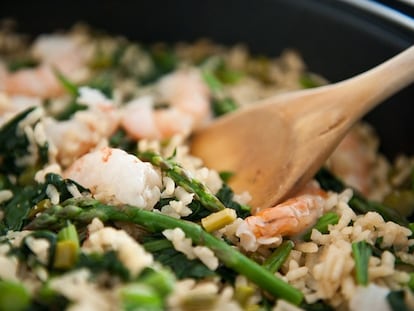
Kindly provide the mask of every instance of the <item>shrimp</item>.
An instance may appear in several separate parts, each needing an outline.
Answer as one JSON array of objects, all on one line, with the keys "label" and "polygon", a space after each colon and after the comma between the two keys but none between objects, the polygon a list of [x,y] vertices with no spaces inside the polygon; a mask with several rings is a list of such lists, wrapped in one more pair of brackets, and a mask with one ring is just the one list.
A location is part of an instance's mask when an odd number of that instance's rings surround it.
[{"label": "shrimp", "polygon": [[373,138],[373,134],[368,126],[360,125],[348,133],[332,155],[328,161],[328,166],[332,172],[344,180],[345,183],[353,187],[368,197],[373,189],[373,182],[372,178],[377,158],[377,152],[378,142]]},{"label": "shrimp", "polygon": [[192,130],[205,123],[211,118],[210,105],[210,94],[208,89],[202,80],[200,73],[195,70],[180,70],[165,77],[158,83],[158,90],[160,94],[160,101],[168,103],[170,107],[166,108],[154,109],[155,97],[146,96],[136,99],[127,104],[122,114],[121,125],[132,138],[137,139],[159,139],[170,138],[176,134],[189,135]]},{"label": "shrimp", "polygon": [[130,204],[144,209],[151,210],[160,198],[161,194],[162,181],[160,173],[155,170],[151,164],[143,162],[133,155],[127,153],[121,149],[105,147],[87,154],[74,162],[68,169],[63,172],[63,176],[77,182],[90,190],[93,196],[103,202],[111,204]]},{"label": "shrimp", "polygon": [[12,118],[17,114],[31,107],[40,107],[42,104],[42,100],[38,98],[32,97],[18,96],[14,96],[10,97],[4,93],[0,92],[0,127]]},{"label": "shrimp", "polygon": [[71,119],[63,121],[58,121],[50,117],[43,119],[43,125],[47,139],[51,145],[51,149],[55,149],[57,161],[61,163],[65,167],[70,165],[74,160],[86,153],[100,144],[106,144],[105,139],[115,132],[119,123],[119,117],[118,112],[112,102],[108,99],[99,91],[86,87],[79,88],[80,95],[77,101],[88,106],[88,109],[76,112]]},{"label": "shrimp", "polygon": [[316,181],[311,181],[296,196],[285,201],[273,207],[262,209],[257,214],[247,217],[237,230],[236,234],[241,240],[241,244],[247,251],[254,251],[262,244],[277,244],[281,242],[283,236],[290,236],[297,235],[303,232],[316,222],[316,220],[323,214],[324,203],[327,196],[326,192],[321,189]]},{"label": "shrimp", "polygon": [[63,74],[76,81],[85,78],[85,65],[90,56],[90,49],[87,49],[85,45],[79,37],[74,36],[54,35],[39,37],[35,42],[31,51],[34,57],[40,60],[40,64],[36,68],[22,69],[12,73],[6,71],[3,65],[0,69],[0,90],[10,95],[20,95],[44,98],[49,98],[56,97],[64,93],[64,89],[54,73],[54,69],[58,70]]}]

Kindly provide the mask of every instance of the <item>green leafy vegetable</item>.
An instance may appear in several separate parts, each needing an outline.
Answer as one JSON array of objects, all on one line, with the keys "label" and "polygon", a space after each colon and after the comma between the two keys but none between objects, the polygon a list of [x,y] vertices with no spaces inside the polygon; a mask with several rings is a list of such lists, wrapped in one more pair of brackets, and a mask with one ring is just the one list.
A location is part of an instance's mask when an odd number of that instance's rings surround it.
[{"label": "green leafy vegetable", "polygon": [[79,95],[79,90],[77,85],[71,81],[61,72],[56,68],[54,68],[54,73],[58,80],[68,93],[74,97],[80,96]]},{"label": "green leafy vegetable", "polygon": [[26,227],[26,229],[50,228],[62,227],[64,220],[70,220],[75,223],[89,223],[94,218],[99,218],[102,222],[111,221],[119,221],[136,223],[150,232],[161,232],[166,229],[179,228],[183,230],[186,236],[191,239],[194,244],[199,245],[203,245],[211,249],[221,262],[227,267],[244,276],[275,297],[281,298],[298,305],[303,300],[303,294],[298,290],[283,281],[221,240],[206,232],[197,224],[170,217],[162,214],[144,210],[133,206],[117,206],[106,205],[92,199],[85,198],[77,199],[69,199],[61,204],[50,207],[31,221]]},{"label": "green leafy vegetable", "polygon": [[114,148],[119,148],[124,150],[128,152],[134,153],[136,150],[137,146],[137,142],[132,139],[128,137],[125,131],[121,129],[118,129],[109,139],[109,145]]},{"label": "green leafy vegetable", "polygon": [[13,59],[8,61],[7,66],[8,71],[13,72],[15,72],[22,69],[28,69],[37,67],[39,63],[38,62],[37,60],[30,58],[21,58],[17,59]]},{"label": "green leafy vegetable", "polygon": [[410,311],[411,309],[405,302],[405,292],[401,290],[397,291],[391,291],[386,297],[387,301],[389,305],[393,311]]},{"label": "green leafy vegetable", "polygon": [[356,242],[352,243],[352,249],[353,255],[355,262],[355,267],[356,279],[358,284],[366,286],[368,283],[368,268],[369,260],[371,256],[372,252],[370,245],[364,241],[359,241],[361,242]]},{"label": "green leafy vegetable", "polygon": [[27,238],[43,239],[49,241],[49,246],[48,259],[46,265],[48,268],[52,267],[56,245],[57,239],[56,234],[50,231],[44,230],[40,230],[33,232],[24,238],[20,246],[12,249],[9,255],[13,255],[25,262],[31,267],[35,267],[38,265],[45,265],[44,263],[40,262],[36,255],[29,247],[27,243]]},{"label": "green leafy vegetable", "polygon": [[236,103],[232,98],[226,97],[227,98],[220,99],[216,98],[212,100],[212,108],[214,116],[217,117],[221,116],[234,111],[237,110],[238,107]]},{"label": "green leafy vegetable", "polygon": [[[370,201],[365,198],[360,194],[354,190],[354,194],[349,202],[349,206],[357,213],[364,214],[370,211],[376,212],[380,214],[386,221],[392,221],[404,226],[408,226],[408,221],[403,217],[395,210],[385,205],[378,202]],[[346,187],[342,181],[341,181],[326,169],[322,168],[315,176],[317,180],[320,184],[323,189],[327,190],[331,190],[337,192],[342,192]]]},{"label": "green leafy vegetable", "polygon": [[107,273],[113,276],[118,276],[121,280],[126,281],[130,281],[131,277],[129,271],[119,260],[115,251],[109,251],[102,254],[94,253],[89,254],[81,253],[79,256],[79,260],[74,268],[86,268],[90,270],[93,274],[97,275],[101,273]]},{"label": "green leafy vegetable", "polygon": [[30,210],[34,207],[38,208],[42,205],[37,205],[44,200],[48,199],[46,192],[47,187],[50,185],[56,188],[59,193],[61,200],[65,200],[74,196],[69,192],[68,187],[76,187],[82,194],[89,191],[72,180],[64,179],[60,176],[56,174],[47,174],[45,177],[45,183],[31,186],[20,187],[18,186],[11,189],[13,193],[13,198],[5,204],[0,205],[0,209],[5,213],[2,221],[8,230],[21,230],[23,226],[30,216]]},{"label": "green leafy vegetable", "polygon": [[154,82],[164,75],[173,71],[176,67],[178,63],[178,59],[173,49],[169,47],[162,45],[157,45],[147,50],[148,51],[153,63],[153,70],[145,77],[141,78],[141,83],[146,84],[152,83]]},{"label": "green leafy vegetable", "polygon": [[[2,164],[0,169],[0,173],[7,174],[20,174],[28,167],[27,164],[19,164],[19,160],[24,157],[29,155],[29,141],[23,130],[19,130],[19,123],[37,108],[31,107],[19,113],[0,128],[0,160]],[[38,149],[39,157],[37,165],[41,165],[47,162],[47,157],[44,159],[44,151],[42,154]],[[47,145],[41,147],[45,147],[47,151]],[[31,125],[35,127],[35,124]]]},{"label": "green leafy vegetable", "polygon": [[217,193],[216,195],[217,197],[226,207],[234,209],[236,212],[238,217],[243,218],[243,219],[251,215],[251,209],[250,207],[246,205],[242,205],[238,203],[233,200],[234,196],[234,192],[233,191],[227,184],[223,184],[223,185]]}]

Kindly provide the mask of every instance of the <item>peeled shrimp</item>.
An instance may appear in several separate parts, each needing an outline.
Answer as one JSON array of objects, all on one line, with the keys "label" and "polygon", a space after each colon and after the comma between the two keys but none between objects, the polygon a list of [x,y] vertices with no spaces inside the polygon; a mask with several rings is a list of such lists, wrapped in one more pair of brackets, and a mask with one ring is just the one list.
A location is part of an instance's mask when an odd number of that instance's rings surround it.
[{"label": "peeled shrimp", "polygon": [[127,104],[122,114],[121,122],[122,126],[130,136],[136,139],[162,139],[171,137],[176,134],[188,135],[194,129],[209,120],[210,116],[210,108],[209,91],[203,81],[199,72],[195,70],[182,70],[171,74],[163,78],[158,85],[158,90],[160,94],[160,101],[170,104],[168,108],[154,109],[155,98],[147,96],[136,99]]},{"label": "peeled shrimp", "polygon": [[241,244],[246,250],[253,251],[261,244],[277,244],[281,242],[283,236],[291,236],[299,234],[303,232],[316,222],[317,219],[322,215],[323,211],[326,194],[315,181],[312,181],[295,197],[289,199],[273,207],[263,209],[256,214],[252,216],[247,217],[237,230],[236,234],[241,240]]},{"label": "peeled shrimp", "polygon": [[7,71],[4,67],[0,68],[0,90],[9,95],[16,95],[31,96],[43,98],[49,98],[61,95],[64,91],[63,87],[56,77],[53,69],[56,69],[66,76],[76,81],[85,77],[85,65],[90,54],[90,50],[86,48],[80,39],[74,36],[54,35],[48,36],[40,36],[31,49],[34,57],[38,59],[40,63],[36,68],[22,69],[12,73]]},{"label": "peeled shrimp", "polygon": [[151,210],[160,198],[160,191],[162,183],[160,174],[153,168],[151,164],[143,162],[133,155],[127,153],[121,149],[105,147],[99,150],[86,154],[73,163],[63,174],[65,178],[69,178],[88,188],[96,199],[111,204],[130,204],[144,209]]},{"label": "peeled shrimp", "polygon": [[368,196],[372,190],[373,184],[372,176],[374,176],[374,170],[377,158],[377,151],[378,143],[376,139],[374,139],[369,127],[360,125],[349,132],[331,156],[328,162],[329,167],[332,172],[344,180],[345,183],[353,187],[364,194]]},{"label": "peeled shrimp", "polygon": [[100,144],[106,144],[106,138],[110,136],[117,129],[119,122],[119,117],[118,112],[112,101],[106,98],[100,91],[85,87],[79,89],[80,95],[77,101],[82,104],[86,105],[89,109],[76,112],[71,119],[63,121],[58,121],[52,118],[44,118],[43,123],[46,137],[52,148],[56,150],[57,161],[65,167],[69,165],[80,156],[88,152]]}]

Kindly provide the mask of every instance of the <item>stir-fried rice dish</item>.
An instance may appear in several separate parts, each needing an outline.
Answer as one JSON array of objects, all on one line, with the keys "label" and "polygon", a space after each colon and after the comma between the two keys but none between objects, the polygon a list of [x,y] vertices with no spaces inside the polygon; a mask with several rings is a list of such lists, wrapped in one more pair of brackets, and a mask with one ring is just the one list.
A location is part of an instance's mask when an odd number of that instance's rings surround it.
[{"label": "stir-fried rice dish", "polygon": [[389,160],[379,152],[379,141],[371,125],[360,123],[353,128],[313,179],[298,193],[272,207],[254,209],[249,204],[252,198],[248,191],[237,193],[231,187],[231,181],[238,171],[217,171],[205,166],[200,158],[192,155],[190,145],[192,133],[221,117],[274,94],[324,85],[327,81],[307,68],[297,51],[287,49],[279,55],[268,56],[252,54],[245,45],[225,46],[204,39],[189,43],[141,43],[78,25],[69,30],[30,37],[14,30],[9,23],[4,23],[0,37],[0,310],[247,310],[297,311],[302,310],[414,310],[414,246],[412,216],[414,209],[414,160],[405,155]]}]

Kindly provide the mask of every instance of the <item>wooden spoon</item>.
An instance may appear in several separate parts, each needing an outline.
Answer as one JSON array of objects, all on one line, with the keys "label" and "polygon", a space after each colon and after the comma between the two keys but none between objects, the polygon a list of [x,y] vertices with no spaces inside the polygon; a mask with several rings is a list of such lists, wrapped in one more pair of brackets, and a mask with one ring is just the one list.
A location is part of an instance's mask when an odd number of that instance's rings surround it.
[{"label": "wooden spoon", "polygon": [[325,162],[352,126],[357,121],[370,110],[390,96],[414,81],[414,46],[413,46],[382,64],[360,75],[338,83],[317,88],[288,93],[269,98],[218,119],[208,126],[196,132],[192,138],[192,153],[202,158],[206,166],[221,171],[231,171],[235,175],[228,181],[236,192],[248,191],[252,197],[251,206],[257,210],[273,206],[298,190],[308,182]]}]

